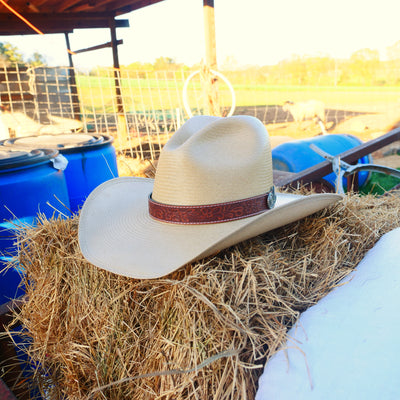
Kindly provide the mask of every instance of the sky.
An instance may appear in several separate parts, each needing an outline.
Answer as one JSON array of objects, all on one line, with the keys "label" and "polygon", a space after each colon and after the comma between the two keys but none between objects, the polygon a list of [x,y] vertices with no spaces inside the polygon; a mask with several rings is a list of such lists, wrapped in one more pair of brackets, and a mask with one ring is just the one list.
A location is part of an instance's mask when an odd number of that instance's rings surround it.
[{"label": "sky", "polygon": [[[326,55],[339,58],[348,58],[354,51],[364,48],[377,49],[380,53],[381,59],[385,59],[387,46],[391,46],[399,40],[398,19],[400,4],[397,0],[298,0],[214,0],[217,58],[218,66],[223,66],[227,59],[235,60],[236,66],[257,65],[271,65],[295,55]],[[118,39],[123,39],[124,44],[119,47],[120,65],[127,65],[135,61],[152,62],[160,56],[173,58],[177,63],[183,63],[190,66],[202,61],[205,57],[203,0],[166,0],[164,1],[124,15],[119,18],[129,19],[130,28],[118,28],[117,33]],[[0,41],[15,44],[28,57],[36,51],[44,55],[49,65],[68,65],[64,35],[33,35],[23,36],[1,36]],[[72,51],[104,43],[110,41],[109,29],[92,29],[90,30],[76,30],[70,36]],[[112,65],[111,48],[75,55],[74,63],[77,67],[88,68]]]}]

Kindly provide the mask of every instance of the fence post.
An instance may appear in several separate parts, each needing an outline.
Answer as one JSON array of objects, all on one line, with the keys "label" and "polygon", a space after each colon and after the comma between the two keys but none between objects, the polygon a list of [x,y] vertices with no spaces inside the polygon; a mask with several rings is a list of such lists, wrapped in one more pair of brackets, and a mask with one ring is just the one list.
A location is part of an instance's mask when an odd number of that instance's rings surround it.
[{"label": "fence post", "polygon": [[217,65],[215,29],[214,6],[214,0],[203,0],[204,22],[206,53],[206,64],[202,70],[202,76],[204,80],[205,90],[207,98],[208,114],[213,115],[220,116],[218,93],[218,78],[212,75],[210,71],[212,69],[216,69]]},{"label": "fence post", "polygon": [[114,73],[115,87],[117,106],[117,129],[120,147],[122,144],[126,145],[128,135],[122,95],[121,88],[120,65],[119,66],[118,50],[117,46],[118,46],[116,34],[116,25],[114,17],[109,19],[109,25],[111,36],[112,49],[113,57]]},{"label": "fence post", "polygon": [[77,88],[75,72],[71,51],[71,49],[68,32],[64,33],[68,51],[69,67],[68,73],[69,71],[69,86],[71,91],[72,109],[73,117],[77,120],[81,120],[81,113]]}]

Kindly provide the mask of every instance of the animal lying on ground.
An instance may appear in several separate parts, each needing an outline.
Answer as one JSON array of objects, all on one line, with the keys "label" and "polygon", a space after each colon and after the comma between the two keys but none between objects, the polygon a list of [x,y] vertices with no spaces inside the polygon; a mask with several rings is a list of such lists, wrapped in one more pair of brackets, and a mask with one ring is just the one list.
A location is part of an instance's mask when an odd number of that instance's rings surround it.
[{"label": "animal lying on ground", "polygon": [[316,119],[318,123],[320,121],[325,122],[325,105],[322,101],[314,100],[308,100],[310,101],[299,102],[295,103],[290,101],[286,101],[282,107],[283,111],[288,112],[292,115],[295,122],[299,123],[306,120],[312,119]]}]

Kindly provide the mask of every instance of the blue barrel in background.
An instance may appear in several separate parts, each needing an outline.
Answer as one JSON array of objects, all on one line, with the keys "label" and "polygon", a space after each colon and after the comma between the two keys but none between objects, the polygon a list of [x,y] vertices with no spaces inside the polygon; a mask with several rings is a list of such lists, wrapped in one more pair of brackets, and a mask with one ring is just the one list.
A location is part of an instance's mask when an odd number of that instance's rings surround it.
[{"label": "blue barrel in background", "polygon": [[102,183],[108,180],[118,176],[116,154],[112,137],[103,135],[75,134],[58,134],[54,135],[47,135],[33,136],[10,139],[0,142],[0,146],[18,149],[57,149],[68,161],[68,167],[64,170],[68,189],[70,206],[73,213],[78,212],[85,200],[92,190]]},{"label": "blue barrel in background", "polygon": [[[66,181],[63,171],[54,167],[55,159],[60,156],[57,151],[53,150],[16,151],[0,147],[0,305],[23,294],[24,290],[20,285],[23,274],[13,257],[17,256],[18,250],[16,243],[16,235],[18,230],[27,225],[35,225],[37,213],[43,213],[47,218],[71,215]],[[10,268],[6,268],[12,260],[14,262]]]},{"label": "blue barrel in background", "polygon": [[30,151],[20,150],[14,150],[0,146],[0,222],[12,219],[28,217],[34,216],[40,213],[44,214],[47,218],[69,215],[69,201],[66,180],[63,171],[55,167],[55,160],[58,156],[58,152],[54,150],[34,150]]},{"label": "blue barrel in background", "polygon": [[17,248],[16,239],[19,231],[28,228],[36,226],[36,220],[35,216],[29,216],[21,218],[7,221],[0,222],[0,256],[8,256],[12,257],[17,255]]},{"label": "blue barrel in background", "polygon": [[[36,217],[32,216],[0,223],[0,305],[5,304],[12,299],[17,299],[25,294],[25,271],[20,265],[17,258],[19,249],[17,242],[17,237],[21,230],[28,229],[34,226],[37,221]],[[11,353],[14,358],[8,360],[12,363],[18,363],[21,369],[23,379],[29,379],[31,386],[29,387],[30,397],[38,400],[42,398],[36,386],[34,381],[31,381],[35,365],[26,352],[32,341],[31,336],[24,334],[24,329],[22,325],[16,324],[9,331],[12,336],[12,342],[14,346],[15,355]]]},{"label": "blue barrel in background", "polygon": [[35,226],[36,222],[36,218],[33,216],[9,221],[0,222],[0,304],[6,303],[8,301],[13,298],[19,297],[25,293],[21,283],[24,273],[17,260],[18,250],[17,237],[20,231]]},{"label": "blue barrel in background", "polygon": [[[333,156],[337,155],[361,144],[363,142],[355,136],[344,134],[328,134],[305,139],[291,141],[279,145],[272,150],[272,160],[274,169],[284,171],[297,173],[325,161],[325,159],[310,148],[311,143]],[[364,171],[359,173],[359,185],[362,186],[368,180],[369,172]],[[335,187],[336,176],[333,172],[323,178]],[[367,155],[358,160],[358,163],[368,164],[372,162],[371,156]],[[343,185],[346,189],[347,184],[347,180],[343,178]]]},{"label": "blue barrel in background", "polygon": [[[0,256],[0,305],[6,303],[10,300],[21,296],[25,294],[25,290],[21,282],[23,278],[24,274],[23,270],[19,268],[18,263],[12,257]],[[10,265],[14,265],[8,268],[6,268]]]}]

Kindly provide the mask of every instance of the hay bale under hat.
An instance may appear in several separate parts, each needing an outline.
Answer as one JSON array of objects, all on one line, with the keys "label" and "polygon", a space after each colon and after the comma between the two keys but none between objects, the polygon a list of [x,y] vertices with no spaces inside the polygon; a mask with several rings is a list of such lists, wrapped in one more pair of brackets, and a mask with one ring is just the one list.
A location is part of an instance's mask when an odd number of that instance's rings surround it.
[{"label": "hay bale under hat", "polygon": [[20,238],[20,263],[26,270],[27,301],[15,318],[21,322],[32,340],[29,353],[36,366],[36,378],[46,399],[204,399],[254,399],[258,379],[268,358],[285,342],[286,333],[301,313],[334,288],[342,278],[352,271],[365,254],[385,232],[399,226],[400,198],[393,196],[378,198],[352,195],[331,207],[297,222],[237,245],[214,256],[191,264],[163,278],[150,280],[137,280],[116,275],[90,265],[80,253],[77,236],[78,219],[53,221],[43,220],[37,227],[23,232]]}]

